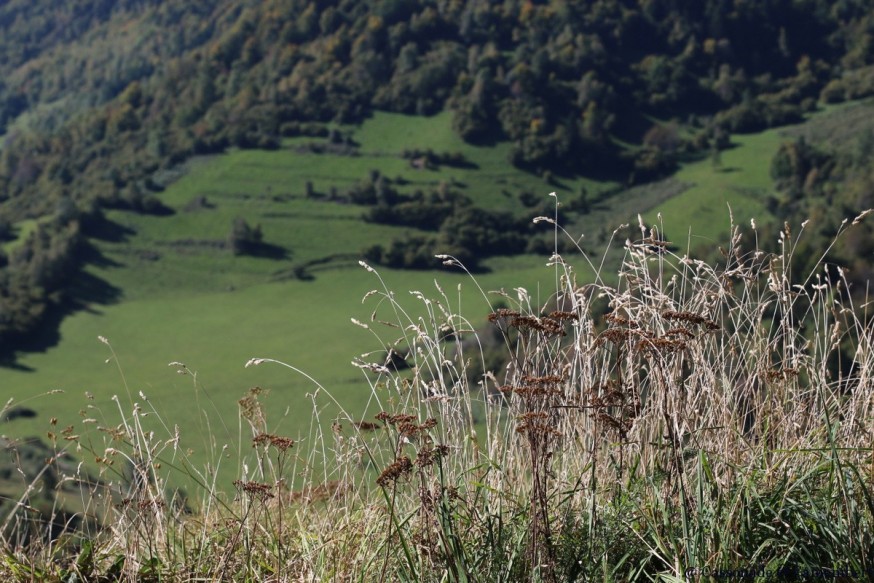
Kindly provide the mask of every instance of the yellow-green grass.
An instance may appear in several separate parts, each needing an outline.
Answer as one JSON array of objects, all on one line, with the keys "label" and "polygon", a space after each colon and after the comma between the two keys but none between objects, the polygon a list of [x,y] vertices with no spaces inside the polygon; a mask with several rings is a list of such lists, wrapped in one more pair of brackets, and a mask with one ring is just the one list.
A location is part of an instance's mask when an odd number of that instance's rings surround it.
[{"label": "yellow-green grass", "polygon": [[770,176],[770,161],[782,142],[786,141],[780,130],[771,130],[757,134],[732,136],[733,147],[721,152],[721,164],[715,165],[708,159],[684,164],[674,176],[676,180],[691,185],[687,190],[665,202],[646,215],[651,222],[659,211],[662,215],[666,232],[680,244],[686,243],[687,236],[691,236],[692,246],[701,243],[711,246],[715,243],[720,243],[730,228],[730,211],[736,224],[749,224],[750,219],[765,220],[769,215],[765,206],[766,197],[772,193],[773,182]]},{"label": "yellow-green grass", "polygon": [[[380,341],[349,321],[353,317],[367,323],[377,301],[359,302],[366,292],[380,284],[373,275],[360,269],[326,272],[314,283],[296,281],[255,285],[236,291],[136,299],[101,308],[96,312],[79,312],[63,321],[60,344],[44,353],[22,355],[18,364],[38,371],[3,370],[1,376],[6,395],[40,412],[36,419],[20,419],[4,427],[4,432],[19,436],[40,435],[74,424],[76,435],[100,426],[113,427],[120,423],[119,405],[129,415],[133,401],[160,414],[161,424],[154,413],[145,423],[158,430],[166,423],[168,439],[177,423],[183,434],[182,447],[194,449],[193,461],[200,467],[211,459],[205,435],[213,435],[219,448],[226,443],[237,451],[237,402],[251,386],[259,386],[271,391],[264,399],[269,427],[275,433],[297,438],[308,435],[314,409],[311,397],[318,387],[302,376],[280,366],[267,364],[246,369],[245,364],[251,357],[269,357],[284,361],[310,374],[354,416],[371,416],[379,411],[361,371],[350,364],[354,357],[374,350],[373,361],[383,358]],[[457,286],[462,284],[462,310],[477,324],[483,324],[489,307],[471,280],[463,275],[388,272],[385,277],[412,311],[421,306],[404,290],[417,289],[436,296],[433,280],[438,279],[454,300]],[[517,258],[512,280],[535,291],[540,278],[545,296],[551,274],[540,258]],[[325,393],[315,399],[327,426],[339,413]],[[506,270],[477,278],[484,289],[498,288],[508,279]],[[234,454],[223,472],[226,486],[240,470]],[[191,375],[179,375],[171,362],[181,362],[197,373],[197,389]],[[108,338],[118,359],[98,339],[98,335]],[[382,309],[377,316],[394,321],[395,315]],[[26,400],[57,389],[65,392]],[[393,339],[394,331],[381,331],[386,340]],[[57,418],[57,428],[49,427],[51,417]],[[85,418],[96,419],[96,424],[82,424]]]},{"label": "yellow-green grass", "polygon": [[773,181],[770,175],[771,160],[782,144],[805,136],[814,146],[824,148],[845,147],[867,130],[874,126],[871,99],[847,104],[829,105],[812,114],[803,123],[768,130],[758,133],[731,136],[732,147],[723,151],[717,165],[710,158],[683,164],[672,178],[690,185],[687,190],[645,213],[646,221],[655,223],[657,213],[661,212],[666,232],[678,244],[690,243],[693,248],[701,244],[710,246],[723,239],[730,227],[729,207],[737,225],[749,225],[752,218],[760,222],[769,220],[770,216],[765,206],[766,198],[773,193]]}]

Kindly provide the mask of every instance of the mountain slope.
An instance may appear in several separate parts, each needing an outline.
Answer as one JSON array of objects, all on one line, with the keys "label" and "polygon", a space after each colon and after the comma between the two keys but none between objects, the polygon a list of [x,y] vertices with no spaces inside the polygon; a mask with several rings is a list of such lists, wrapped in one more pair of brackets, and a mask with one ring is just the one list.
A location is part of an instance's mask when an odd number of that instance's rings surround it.
[{"label": "mountain slope", "polygon": [[305,0],[274,0],[244,3],[223,0],[208,2],[96,2],[4,4],[0,20],[10,38],[0,48],[6,58],[0,90],[0,119],[10,129],[0,156],[0,239],[18,238],[26,224],[36,228],[0,259],[0,342],[37,329],[51,306],[63,304],[66,283],[88,258],[88,238],[100,234],[102,209],[119,208],[161,214],[159,173],[196,154],[220,152],[231,146],[276,148],[283,136],[321,135],[329,129],[320,123],[355,123],[376,109],[428,115],[450,108],[454,131],[471,142],[509,144],[508,163],[547,178],[588,175],[639,182],[671,172],[679,159],[726,146],[730,132],[753,130],[801,119],[821,95],[831,100],[858,96],[872,91],[870,14],[865,1],[771,0],[756,3],[709,0],[703,2],[600,0],[582,5],[560,2],[404,0],[309,2]]}]

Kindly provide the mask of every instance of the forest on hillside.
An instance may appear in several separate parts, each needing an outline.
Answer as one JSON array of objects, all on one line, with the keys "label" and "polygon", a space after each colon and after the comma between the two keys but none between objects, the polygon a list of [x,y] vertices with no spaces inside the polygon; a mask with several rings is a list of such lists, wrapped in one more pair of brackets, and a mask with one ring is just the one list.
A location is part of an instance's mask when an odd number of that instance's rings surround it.
[{"label": "forest on hillside", "polygon": [[[377,109],[425,116],[450,109],[454,132],[471,143],[511,143],[507,163],[546,177],[592,175],[632,184],[665,176],[685,157],[714,155],[731,144],[731,135],[798,121],[821,105],[874,95],[874,14],[869,0],[593,0],[587,1],[333,0],[197,1],[159,0],[10,0],[0,10],[0,242],[15,240],[28,220],[33,228],[20,244],[0,253],[0,354],[44,323],[48,312],[65,304],[70,280],[89,258],[89,238],[100,232],[106,208],[161,214],[162,174],[195,155],[222,152],[229,148],[279,148],[284,137],[331,134],[339,125],[359,122]],[[837,144],[814,144],[800,138],[782,148],[771,165],[778,194],[768,203],[779,220],[798,221],[815,214],[823,241],[835,233],[843,217],[872,205],[874,136]],[[366,212],[372,221],[420,221],[438,211],[445,240],[473,258],[497,246],[521,253],[526,242],[500,238],[509,220],[501,214],[485,214],[445,192],[414,199],[395,197],[389,205],[390,185],[373,181],[384,197]],[[853,276],[861,283],[872,271],[872,233],[863,231],[833,250],[834,256],[854,264]],[[370,258],[391,263],[391,249],[369,249]],[[258,237],[246,231],[241,250]],[[438,238],[412,243],[426,248]]]}]

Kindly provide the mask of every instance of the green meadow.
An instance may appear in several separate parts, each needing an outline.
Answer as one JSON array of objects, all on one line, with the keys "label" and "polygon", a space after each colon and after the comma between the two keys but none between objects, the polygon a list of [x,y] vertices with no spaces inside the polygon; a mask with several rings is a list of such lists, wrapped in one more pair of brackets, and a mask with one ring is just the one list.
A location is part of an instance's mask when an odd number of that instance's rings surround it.
[{"label": "green meadow", "polygon": [[683,165],[673,178],[681,183],[689,185],[687,189],[657,207],[664,221],[666,232],[677,239],[676,243],[684,243],[688,234],[696,241],[711,247],[724,241],[713,237],[728,233],[732,215],[736,224],[748,225],[751,218],[762,220],[769,215],[764,204],[766,196],[772,193],[773,182],[770,176],[770,161],[782,142],[788,140],[781,130],[770,130],[758,134],[733,136],[733,147],[722,152],[720,165],[714,165],[710,159]]},{"label": "green meadow", "polygon": [[[121,406],[127,414],[135,402],[153,412],[148,422],[170,433],[178,425],[197,465],[212,459],[205,434],[236,447],[238,400],[254,385],[267,389],[268,422],[273,431],[295,437],[308,434],[315,407],[328,425],[339,413],[324,392],[312,399],[318,385],[277,364],[244,368],[251,357],[277,358],[311,375],[353,415],[373,415],[380,410],[360,370],[350,363],[367,352],[375,362],[384,358],[384,345],[400,334],[380,332],[382,339],[352,323],[350,319],[398,321],[375,296],[360,302],[370,289],[386,290],[378,277],[357,264],[361,249],[376,242],[387,241],[405,229],[365,223],[359,219],[364,207],[304,198],[305,182],[311,180],[317,193],[335,186],[341,191],[376,168],[389,177],[403,176],[409,189],[451,179],[480,204],[501,204],[512,211],[522,206],[488,186],[499,180],[509,188],[547,189],[542,180],[513,170],[491,149],[473,149],[446,134],[441,144],[463,148],[477,169],[415,170],[399,156],[402,145],[388,151],[393,142],[418,121],[417,136],[431,136],[448,121],[443,117],[420,119],[382,114],[365,124],[354,137],[361,144],[359,157],[301,153],[296,146],[311,140],[291,139],[278,151],[235,151],[225,155],[192,160],[186,173],[162,193],[161,201],[175,211],[171,216],[151,216],[119,211],[107,212],[107,224],[94,244],[98,253],[79,286],[95,297],[106,297],[62,320],[58,342],[44,351],[20,354],[15,367],[0,370],[0,383],[15,403],[35,409],[40,415],[5,425],[5,434],[45,436],[54,417],[59,428],[74,425],[77,433],[119,423]],[[543,257],[496,258],[475,281],[459,269],[430,272],[380,270],[379,275],[414,317],[423,307],[408,290],[438,296],[435,280],[475,326],[481,326],[496,296],[485,298],[480,291],[523,286],[546,299],[554,275]],[[261,227],[272,254],[264,257],[234,256],[223,246],[236,216]],[[294,266],[307,265],[311,281],[294,278]],[[171,362],[182,362],[195,374],[179,374]],[[190,205],[196,197],[205,197],[205,205]],[[98,335],[109,340],[111,348],[98,341]]]},{"label": "green meadow", "polygon": [[[647,223],[657,223],[657,213],[661,213],[665,231],[675,244],[710,247],[722,243],[730,225],[729,209],[736,225],[749,226],[751,218],[761,223],[770,217],[765,205],[766,196],[773,193],[773,181],[770,175],[771,160],[781,144],[803,137],[811,143],[827,149],[841,149],[854,146],[860,135],[874,128],[871,99],[835,105],[826,105],[802,123],[768,130],[759,133],[731,136],[732,146],[721,152],[719,163],[715,165],[710,159],[685,164],[669,179],[683,185],[678,194],[653,206],[642,205]],[[657,190],[652,185],[643,190]]]},{"label": "green meadow", "polygon": [[[422,303],[408,292],[416,289],[436,299],[438,282],[453,307],[479,327],[499,295],[483,296],[482,291],[524,287],[543,301],[554,291],[555,269],[546,266],[547,257],[523,256],[488,260],[489,271],[472,277],[455,268],[432,272],[379,270],[380,279],[357,264],[361,249],[376,242],[387,242],[405,229],[362,222],[360,206],[304,197],[307,180],[318,194],[344,190],[376,169],[390,179],[402,178],[402,191],[433,188],[442,181],[455,185],[478,205],[522,212],[519,192],[556,193],[564,201],[584,187],[594,194],[616,185],[562,179],[552,185],[533,175],[515,170],[506,160],[505,146],[473,147],[452,134],[447,114],[426,118],[380,113],[353,130],[358,156],[303,152],[300,146],[318,139],[290,138],[276,151],[240,151],[192,160],[183,175],[159,196],[175,213],[160,217],[112,210],[81,286],[97,299],[61,322],[58,341],[43,351],[19,354],[16,367],[0,369],[0,383],[7,397],[40,413],[35,419],[18,419],[2,427],[8,436],[47,435],[52,417],[60,428],[73,425],[77,434],[119,423],[119,406],[127,413],[135,402],[151,414],[146,422],[171,436],[177,424],[194,463],[207,464],[225,439],[233,452],[239,447],[238,401],[251,386],[266,388],[267,424],[274,433],[300,438],[308,434],[316,412],[323,427],[340,415],[332,397],[354,418],[374,415],[382,405],[352,360],[366,353],[374,362],[383,358],[384,342],[392,342],[401,332],[375,325],[370,331],[350,321],[399,320],[377,294],[361,304],[367,291],[391,289],[413,319],[424,313]],[[718,167],[708,159],[687,163],[667,182],[631,189],[597,205],[570,228],[572,237],[585,236],[584,242],[642,214],[652,224],[661,212],[667,234],[678,244],[687,238],[717,239],[728,231],[730,205],[738,224],[766,215],[762,196],[769,191],[769,161],[786,136],[786,128],[732,138],[734,147],[723,152]],[[271,252],[260,257],[234,256],[223,246],[236,216],[260,227]],[[462,153],[471,166],[416,170],[399,155],[405,148]],[[303,375],[276,364],[245,368],[252,357],[276,358],[312,376],[323,389]],[[228,480],[239,472],[235,461],[227,460]],[[295,278],[295,267],[304,266],[311,279]],[[581,266],[581,279],[588,275],[580,257],[568,257]]]}]

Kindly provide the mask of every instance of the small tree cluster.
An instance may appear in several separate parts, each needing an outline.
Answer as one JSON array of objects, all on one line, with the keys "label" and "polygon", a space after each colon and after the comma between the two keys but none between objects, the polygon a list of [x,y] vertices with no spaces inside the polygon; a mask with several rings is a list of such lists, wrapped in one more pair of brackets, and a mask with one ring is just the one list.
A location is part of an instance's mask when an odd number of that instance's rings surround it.
[{"label": "small tree cluster", "polygon": [[241,217],[236,217],[233,222],[231,231],[228,238],[228,246],[235,256],[251,254],[263,243],[263,235],[260,224],[252,227]]}]

